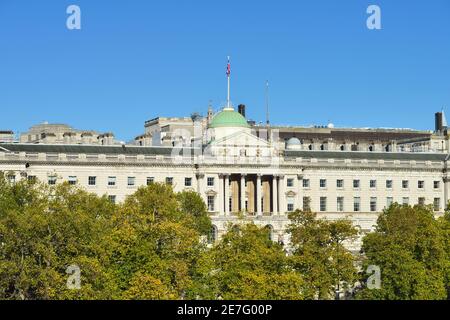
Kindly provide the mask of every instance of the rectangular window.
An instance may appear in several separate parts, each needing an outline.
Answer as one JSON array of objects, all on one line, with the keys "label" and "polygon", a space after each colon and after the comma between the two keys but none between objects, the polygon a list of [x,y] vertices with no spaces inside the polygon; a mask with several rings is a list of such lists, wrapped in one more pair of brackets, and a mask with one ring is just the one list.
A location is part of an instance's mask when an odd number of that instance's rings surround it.
[{"label": "rectangular window", "polygon": [[186,177],[185,180],[185,186],[188,187],[192,186],[192,178],[188,177]]},{"label": "rectangular window", "polygon": [[8,175],[8,178],[7,176],[9,183],[14,184],[16,180],[16,176],[14,175]]},{"label": "rectangular window", "polygon": [[355,212],[359,212],[360,210],[360,197],[354,197],[354,210]]},{"label": "rectangular window", "polygon": [[402,200],[402,204],[405,205],[409,205],[409,197],[403,197]]},{"label": "rectangular window", "polygon": [[343,188],[344,186],[344,180],[340,179],[336,180],[336,187],[339,188]]},{"label": "rectangular window", "polygon": [[393,197],[387,197],[386,200],[386,207],[389,208],[393,203]]},{"label": "rectangular window", "polygon": [[108,195],[108,200],[112,203],[116,203],[116,196],[114,195]]},{"label": "rectangular window", "polygon": [[440,187],[440,181],[434,181],[433,183],[434,189],[439,189]]},{"label": "rectangular window", "polygon": [[294,210],[294,198],[292,197],[288,197],[287,200],[287,211],[289,212],[293,212]]},{"label": "rectangular window", "polygon": [[326,211],[327,209],[327,198],[325,197],[320,197],[320,211]]},{"label": "rectangular window", "polygon": [[166,184],[171,185],[173,185],[173,177],[166,177]]},{"label": "rectangular window", "polygon": [[425,204],[425,198],[423,197],[419,197],[418,200],[418,204],[422,206],[426,205]]},{"label": "rectangular window", "polygon": [[130,186],[128,187],[135,186],[135,179],[137,178],[133,177],[128,177],[127,181],[127,185]]},{"label": "rectangular window", "polygon": [[[214,177],[208,177],[207,180],[207,186],[212,187],[214,186]],[[230,180],[231,182],[231,179]]]},{"label": "rectangular window", "polygon": [[310,197],[303,197],[303,211],[309,211],[311,210],[310,203],[311,202]]},{"label": "rectangular window", "polygon": [[320,188],[326,188],[326,179],[320,179]]},{"label": "rectangular window", "polygon": [[409,181],[407,180],[402,180],[402,188],[404,189],[408,189],[409,185]]},{"label": "rectangular window", "polygon": [[373,188],[371,189],[376,188],[376,180],[370,180],[370,188]]},{"label": "rectangular window", "polygon": [[370,200],[370,211],[373,212],[377,211],[377,198],[375,197],[371,197]]},{"label": "rectangular window", "polygon": [[360,188],[360,180],[353,180],[353,188]]},{"label": "rectangular window", "polygon": [[32,182],[32,183],[36,182],[36,178],[37,180],[36,176],[30,175],[28,176],[27,177],[28,182]]},{"label": "rectangular window", "polygon": [[293,187],[294,185],[294,179],[290,178],[289,178],[285,181],[287,181],[287,187]]},{"label": "rectangular window", "polygon": [[147,177],[146,182],[147,185],[149,185],[153,183],[154,183],[154,177]]},{"label": "rectangular window", "polygon": [[57,180],[57,177],[55,176],[49,176],[48,179],[48,184],[51,185],[55,185]]},{"label": "rectangular window", "polygon": [[69,175],[68,180],[69,185],[76,185],[77,183],[77,177],[75,176],[70,176]]},{"label": "rectangular window", "polygon": [[386,180],[386,188],[388,189],[392,189],[393,185],[393,181],[391,180]]},{"label": "rectangular window", "polygon": [[337,211],[341,211],[340,212],[344,211],[344,197],[337,197]]},{"label": "rectangular window", "polygon": [[215,203],[215,197],[211,195],[208,195],[207,197],[207,201],[208,211],[213,212],[215,208],[214,203],[215,205],[214,201]]},{"label": "rectangular window", "polygon": [[424,184],[426,183],[422,180],[419,180],[418,183],[418,189],[424,189]]},{"label": "rectangular window", "polygon": [[440,198],[434,198],[433,204],[434,210],[435,211],[439,211],[440,209]]},{"label": "rectangular window", "polygon": [[95,186],[96,184],[96,176],[89,176],[88,179],[88,185],[91,186]]},{"label": "rectangular window", "polygon": [[308,179],[304,179],[302,180],[303,188],[309,188],[310,186],[310,180]]},{"label": "rectangular window", "polygon": [[109,176],[108,179],[108,186],[116,186],[116,177],[114,176]]}]

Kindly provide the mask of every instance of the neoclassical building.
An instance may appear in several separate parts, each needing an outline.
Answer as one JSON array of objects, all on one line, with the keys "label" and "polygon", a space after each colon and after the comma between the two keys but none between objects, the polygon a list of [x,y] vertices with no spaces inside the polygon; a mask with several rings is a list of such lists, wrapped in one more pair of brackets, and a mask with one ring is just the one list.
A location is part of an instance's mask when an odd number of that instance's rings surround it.
[{"label": "neoclassical building", "polygon": [[[284,231],[289,221],[287,216],[290,211],[309,208],[327,219],[349,218],[363,234],[374,229],[378,214],[393,202],[413,204],[432,204],[437,215],[442,214],[449,199],[450,181],[447,176],[449,142],[445,118],[442,113],[436,113],[435,131],[425,131],[394,129],[356,129],[336,128],[332,125],[309,127],[296,127],[261,125],[245,118],[245,106],[239,105],[239,113],[232,108],[225,108],[214,114],[211,107],[205,117],[195,114],[189,118],[156,118],[145,122],[145,133],[128,143],[117,143],[112,133],[102,134],[91,131],[76,130],[68,126],[43,124],[34,127],[15,142],[8,138],[0,142],[0,171],[6,172],[12,182],[21,179],[39,179],[53,185],[66,181],[100,195],[107,195],[111,201],[120,202],[140,186],[156,182],[164,182],[172,185],[175,191],[193,190],[199,193],[206,203],[214,225],[214,237],[220,237],[230,222],[249,221],[271,228],[273,240],[289,241]],[[357,241],[352,246],[355,250],[360,245]]]}]

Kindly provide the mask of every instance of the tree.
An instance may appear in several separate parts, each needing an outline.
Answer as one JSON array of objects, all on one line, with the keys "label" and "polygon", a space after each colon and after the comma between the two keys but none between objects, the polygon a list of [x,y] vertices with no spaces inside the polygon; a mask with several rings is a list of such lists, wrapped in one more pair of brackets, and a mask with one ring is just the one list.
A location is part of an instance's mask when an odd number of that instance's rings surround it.
[{"label": "tree", "polygon": [[[367,235],[363,239],[362,252],[364,256],[363,271],[370,265],[377,265],[381,271],[381,288],[370,290],[365,284],[355,297],[362,299],[387,299],[391,300],[422,299],[443,299],[447,298],[446,287],[446,276],[448,272],[448,255],[445,236],[442,223],[434,218],[434,213],[431,207],[417,205],[413,207],[405,205],[393,204],[379,216],[376,231]],[[366,284],[369,275],[364,272],[361,275],[361,283]]]},{"label": "tree", "polygon": [[[38,183],[32,183],[22,180],[16,183],[10,183],[0,173],[0,298],[5,299],[104,299],[114,297],[115,289],[114,282],[107,271],[108,259],[108,243],[102,240],[109,231],[109,221],[115,207],[105,197],[101,198],[65,184],[51,187]],[[69,265],[77,265],[81,270],[81,281],[82,285],[80,290],[70,290],[67,286],[67,277],[66,270]]]},{"label": "tree", "polygon": [[314,212],[297,210],[289,215],[291,222],[287,230],[291,237],[292,255],[291,260],[296,271],[303,277],[305,290],[304,293],[306,299],[328,299],[333,297],[335,290],[340,289],[347,290],[352,286],[357,277],[357,272],[355,268],[355,259],[351,252],[345,248],[344,243],[354,240],[358,231],[354,228],[349,220],[344,220],[330,221],[319,219]]},{"label": "tree", "polygon": [[197,266],[196,280],[197,286],[195,296],[206,299],[279,299],[303,299],[302,286],[303,282],[301,276],[294,272],[281,245],[270,240],[268,228],[259,228],[253,224],[230,225],[228,230],[219,243],[210,250],[204,253],[201,260]]},{"label": "tree", "polygon": [[[175,194],[170,185],[154,183],[146,187],[141,187],[132,195],[127,198],[113,219],[114,228],[110,238],[111,248],[111,259],[115,264],[114,274],[124,298],[143,299],[156,298],[160,297],[178,299],[187,297],[193,285],[192,273],[200,254],[207,248],[200,240],[200,236],[210,224],[204,205],[199,196],[189,193]],[[161,283],[161,291],[157,293],[151,292],[156,285]],[[141,279],[144,285],[138,285]]]}]

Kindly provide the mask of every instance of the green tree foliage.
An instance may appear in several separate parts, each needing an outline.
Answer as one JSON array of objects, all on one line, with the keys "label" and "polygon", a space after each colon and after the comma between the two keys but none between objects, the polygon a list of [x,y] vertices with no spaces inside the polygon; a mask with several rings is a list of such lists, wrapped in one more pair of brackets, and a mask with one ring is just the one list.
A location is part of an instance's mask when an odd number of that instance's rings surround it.
[{"label": "green tree foliage", "polygon": [[292,262],[295,269],[299,274],[303,275],[304,283],[304,294],[306,299],[329,299],[334,297],[334,293],[337,288],[344,290],[349,289],[357,278],[357,271],[355,267],[355,259],[351,252],[344,247],[344,243],[354,240],[357,235],[357,230],[354,228],[349,220],[341,220],[331,221],[318,219],[315,213],[297,210],[289,215],[291,222],[287,232],[291,235],[292,253]]},{"label": "green tree foliage", "polygon": [[[111,249],[111,259],[114,263],[114,276],[118,281],[121,292],[126,291],[124,298],[143,299],[153,298],[178,299],[185,297],[190,291],[193,285],[192,272],[200,255],[206,248],[199,239],[209,230],[211,224],[207,215],[205,206],[199,196],[193,193],[182,193],[177,195],[169,185],[154,183],[149,186],[140,188],[121,205],[118,214],[113,217],[113,230],[110,237]],[[162,284],[160,292],[155,292],[154,288],[158,283]],[[141,280],[144,285],[139,285]]]},{"label": "green tree foliage", "polygon": [[[363,271],[370,265],[377,265],[381,271],[381,288],[371,290],[364,285],[361,291],[357,293],[357,298],[364,299],[443,299],[447,298],[446,285],[448,277],[448,258],[449,254],[448,237],[443,231],[448,229],[447,220],[436,220],[432,208],[424,206],[412,206],[393,204],[390,208],[386,209],[379,217],[376,231],[364,236],[362,249],[365,259],[363,266]],[[366,284],[368,275],[362,271],[361,283]]]},{"label": "green tree foliage", "polygon": [[[64,184],[52,188],[38,184],[34,184],[23,180],[12,185],[0,174],[0,298],[7,299],[95,299],[112,297],[114,292],[114,284],[106,269],[108,262],[108,244],[102,240],[109,229],[109,222],[115,208],[104,198],[100,198]],[[73,264],[78,265],[83,271],[81,280],[83,284],[80,290],[68,290],[66,285],[67,279],[66,268]]]},{"label": "green tree foliage", "polygon": [[229,230],[218,244],[204,254],[198,265],[197,274],[197,297],[209,299],[268,299],[272,300],[279,299],[303,299],[302,286],[303,282],[301,276],[293,270],[285,253],[282,246],[270,240],[268,228],[259,228],[252,223],[248,224],[230,226]]}]

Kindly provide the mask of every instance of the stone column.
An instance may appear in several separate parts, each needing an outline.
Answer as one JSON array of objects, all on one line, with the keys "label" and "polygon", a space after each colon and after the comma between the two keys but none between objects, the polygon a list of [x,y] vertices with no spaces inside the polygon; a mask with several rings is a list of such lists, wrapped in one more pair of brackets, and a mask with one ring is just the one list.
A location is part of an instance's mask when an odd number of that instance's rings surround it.
[{"label": "stone column", "polygon": [[218,207],[219,215],[223,215],[225,214],[224,203],[225,203],[224,198],[225,198],[224,191],[224,175],[222,174],[218,174],[219,178],[218,181],[219,185],[218,202]]},{"label": "stone column", "polygon": [[284,175],[280,175],[279,178],[279,213],[282,215],[284,215],[287,210],[286,205],[286,201],[285,196],[286,198],[285,191],[285,177]]},{"label": "stone column", "polygon": [[226,174],[225,176],[224,174],[225,180],[224,184],[225,192],[224,204],[225,208],[225,214],[227,217],[230,213],[229,208],[229,199],[230,195],[229,193],[230,189],[229,182],[229,175]]},{"label": "stone column", "polygon": [[273,215],[277,215],[279,210],[278,209],[278,180],[276,175],[273,176],[272,189],[273,187],[272,195],[272,199]]},{"label": "stone column", "polygon": [[204,180],[205,174],[203,173],[198,173],[196,174],[197,184],[197,192],[204,201],[206,205],[207,203],[207,199],[205,195]]},{"label": "stone column", "polygon": [[256,195],[257,193],[256,200],[256,211],[258,216],[261,216],[262,214],[261,201],[262,197],[261,179],[261,175],[259,174],[257,174],[256,185]]},{"label": "stone column", "polygon": [[232,212],[235,213],[239,212],[239,181],[235,179],[232,179],[231,185],[232,197]]},{"label": "stone column", "polygon": [[246,190],[245,183],[246,175],[244,174],[242,174],[240,178],[240,210],[241,212],[245,212],[246,211],[245,204]]}]

